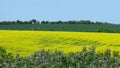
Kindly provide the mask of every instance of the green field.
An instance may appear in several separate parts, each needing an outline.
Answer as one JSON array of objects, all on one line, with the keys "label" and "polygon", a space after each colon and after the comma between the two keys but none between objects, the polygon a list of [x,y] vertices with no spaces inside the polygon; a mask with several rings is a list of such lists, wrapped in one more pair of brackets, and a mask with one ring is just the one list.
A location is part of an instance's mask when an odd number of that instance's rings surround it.
[{"label": "green field", "polygon": [[78,31],[87,32],[113,32],[120,33],[120,25],[116,24],[117,25],[113,24],[33,24],[35,25],[31,24],[10,24],[6,25],[0,25],[0,30],[35,30],[50,31],[73,31],[77,32],[75,31],[80,32]]},{"label": "green field", "polygon": [[51,51],[58,49],[56,50],[61,50],[65,52],[63,53],[74,52],[81,50],[82,47],[85,46],[87,47],[94,46],[96,47],[96,51],[98,52],[102,52],[108,48],[112,49],[110,50],[115,50],[120,51],[120,34],[118,33],[105,33],[89,32],[70,32],[54,31],[29,31],[13,30],[0,30],[0,46],[4,47],[6,48],[8,52],[13,52],[15,54],[19,53],[20,55],[25,56],[26,56],[34,52],[35,51],[37,51],[43,48],[46,50],[48,49],[53,50]]}]

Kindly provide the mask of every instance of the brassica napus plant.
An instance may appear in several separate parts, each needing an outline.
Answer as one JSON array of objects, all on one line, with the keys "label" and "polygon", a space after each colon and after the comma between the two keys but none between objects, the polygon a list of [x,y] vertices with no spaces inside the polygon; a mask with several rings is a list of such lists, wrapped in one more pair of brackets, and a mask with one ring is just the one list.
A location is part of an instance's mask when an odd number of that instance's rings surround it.
[{"label": "brassica napus plant", "polygon": [[120,34],[118,33],[105,33],[89,32],[70,32],[54,31],[28,31],[12,30],[0,30],[0,46],[4,47],[8,50],[6,51],[13,52],[15,54],[19,53],[21,55],[26,56],[35,51],[39,51],[37,50],[44,48],[46,50],[50,49],[52,51],[57,50],[55,49],[64,51],[64,53],[75,52],[81,50],[82,47],[85,46],[88,48],[91,46],[95,46],[96,47],[96,51],[99,52],[103,52],[107,49],[115,50],[120,51]]}]

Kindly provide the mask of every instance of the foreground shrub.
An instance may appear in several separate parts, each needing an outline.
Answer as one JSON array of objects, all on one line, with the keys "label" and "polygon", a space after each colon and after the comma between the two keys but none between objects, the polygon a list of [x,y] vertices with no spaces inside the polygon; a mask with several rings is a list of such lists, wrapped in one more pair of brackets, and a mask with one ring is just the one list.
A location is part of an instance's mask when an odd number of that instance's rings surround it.
[{"label": "foreground shrub", "polygon": [[45,52],[43,48],[41,51],[33,52],[35,53],[27,57],[22,57],[18,55],[17,54],[14,58],[11,53],[6,53],[6,52],[5,48],[0,47],[0,68],[119,68],[120,66],[120,62],[119,53],[117,51],[113,51],[113,56],[111,56],[111,50],[107,50],[103,53],[95,53],[95,49],[94,47],[90,47],[89,51],[88,49],[87,51],[86,47],[84,47],[82,48],[84,49],[79,52],[74,53],[72,52],[68,54],[63,54],[62,51],[57,51],[57,50],[53,52],[50,52],[50,50],[46,51]]}]

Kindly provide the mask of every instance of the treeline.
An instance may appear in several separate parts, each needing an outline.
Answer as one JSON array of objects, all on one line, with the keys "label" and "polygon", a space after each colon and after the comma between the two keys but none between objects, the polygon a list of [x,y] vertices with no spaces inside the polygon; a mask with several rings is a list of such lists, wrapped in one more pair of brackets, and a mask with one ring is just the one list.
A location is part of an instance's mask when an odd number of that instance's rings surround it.
[{"label": "treeline", "polygon": [[1,21],[0,24],[39,24],[40,22],[35,19],[33,19],[29,21],[22,21],[18,20],[14,21]]},{"label": "treeline", "polygon": [[41,22],[35,19],[33,19],[29,21],[22,21],[18,20],[14,21],[1,21],[0,24],[110,24],[112,23],[104,22],[99,22],[97,21],[95,22],[87,20],[73,21],[50,21],[52,22],[48,21],[41,21]]}]

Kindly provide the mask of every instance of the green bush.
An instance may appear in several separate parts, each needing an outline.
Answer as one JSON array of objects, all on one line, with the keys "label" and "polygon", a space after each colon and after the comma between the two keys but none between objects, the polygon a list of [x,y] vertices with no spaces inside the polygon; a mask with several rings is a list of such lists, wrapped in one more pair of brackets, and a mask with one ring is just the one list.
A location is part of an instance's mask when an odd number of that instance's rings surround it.
[{"label": "green bush", "polygon": [[83,50],[75,53],[72,52],[68,54],[63,54],[62,51],[55,50],[54,52],[49,51],[51,50],[46,51],[45,52],[43,48],[41,51],[33,52],[35,53],[27,57],[22,57],[18,55],[17,54],[14,58],[11,53],[7,53],[5,49],[5,48],[0,47],[0,68],[119,68],[120,66],[120,58],[117,56],[119,56],[119,52],[117,51],[113,51],[113,56],[111,56],[111,50],[107,50],[103,53],[97,53],[96,54],[95,49],[94,47],[90,47],[88,51],[85,46],[84,48],[83,46]]}]

